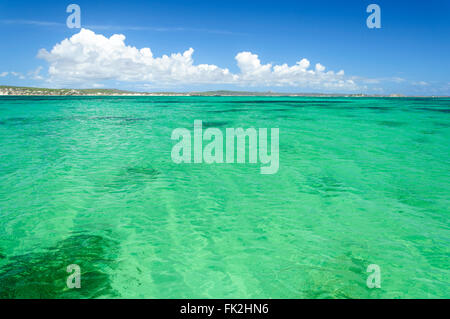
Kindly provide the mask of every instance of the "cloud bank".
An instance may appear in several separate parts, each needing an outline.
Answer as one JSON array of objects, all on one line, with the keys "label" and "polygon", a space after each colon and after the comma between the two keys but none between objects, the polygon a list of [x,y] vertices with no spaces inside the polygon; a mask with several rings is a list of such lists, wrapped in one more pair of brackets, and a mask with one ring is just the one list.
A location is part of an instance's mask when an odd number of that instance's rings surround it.
[{"label": "cloud bank", "polygon": [[155,86],[210,84],[231,84],[239,86],[296,87],[313,89],[342,90],[352,91],[359,88],[352,79],[347,79],[342,70],[338,72],[328,71],[322,64],[318,63],[311,69],[309,61],[305,58],[291,66],[284,64],[280,65],[262,64],[258,55],[250,52],[240,52],[235,57],[240,72],[233,74],[229,69],[209,64],[195,64],[193,58],[194,49],[191,48],[182,53],[174,53],[155,58],[150,48],[144,48],[140,49],[126,44],[124,35],[118,34],[113,35],[109,38],[87,29],[82,29],[79,33],[57,44],[49,51],[42,49],[38,52],[38,57],[45,60],[49,63],[48,73],[50,82],[59,83],[96,83],[108,80],[114,80],[124,82],[138,82]]}]

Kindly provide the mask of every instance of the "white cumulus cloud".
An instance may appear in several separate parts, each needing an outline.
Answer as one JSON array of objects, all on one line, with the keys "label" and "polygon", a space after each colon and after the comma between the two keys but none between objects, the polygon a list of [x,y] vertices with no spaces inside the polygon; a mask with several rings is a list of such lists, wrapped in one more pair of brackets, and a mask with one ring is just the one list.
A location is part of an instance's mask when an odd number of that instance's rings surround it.
[{"label": "white cumulus cloud", "polygon": [[291,67],[286,64],[278,65],[267,64],[263,65],[257,55],[250,52],[242,52],[236,55],[237,63],[240,69],[241,73],[237,75],[237,81],[239,85],[260,86],[283,86],[328,89],[356,89],[357,87],[354,81],[344,79],[344,71],[335,72],[331,71],[325,73],[325,67],[319,63],[316,65],[315,70],[309,69],[310,61],[304,58]]},{"label": "white cumulus cloud", "polygon": [[229,69],[209,64],[194,64],[193,56],[194,50],[190,48],[182,53],[174,53],[155,58],[150,48],[144,48],[140,49],[126,44],[124,35],[116,34],[108,38],[87,29],[82,29],[79,33],[57,44],[49,51],[41,49],[37,55],[49,63],[49,81],[59,83],[96,83],[107,80],[113,80],[125,82],[139,82],[156,86],[160,85],[205,84],[231,84],[239,86],[279,86],[298,87],[316,89],[331,89],[354,90],[359,88],[352,79],[346,79],[343,71],[336,72],[330,71],[325,72],[325,67],[317,62],[314,69],[310,69],[310,61],[302,59],[294,65],[290,66],[286,64],[279,65],[263,64],[258,56],[250,52],[240,52],[235,57],[240,73],[231,73]]},{"label": "white cumulus cloud", "polygon": [[50,52],[44,49],[39,50],[38,57],[46,60],[50,65],[48,72],[51,80],[69,82],[77,82],[111,80],[131,82],[157,82],[165,84],[172,83],[196,83],[229,82],[233,81],[233,75],[226,69],[222,69],[214,65],[203,64],[195,65],[192,58],[194,50],[191,48],[183,53],[176,53],[155,58],[150,48],[139,49],[125,44],[125,36],[116,34],[108,38],[83,28],[79,33],[55,45]]}]

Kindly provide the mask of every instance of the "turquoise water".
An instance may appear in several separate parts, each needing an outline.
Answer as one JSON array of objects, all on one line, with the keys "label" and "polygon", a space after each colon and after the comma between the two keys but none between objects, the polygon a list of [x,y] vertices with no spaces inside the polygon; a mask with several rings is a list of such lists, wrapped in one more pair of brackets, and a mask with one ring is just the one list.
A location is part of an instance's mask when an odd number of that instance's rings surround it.
[{"label": "turquoise water", "polygon": [[[138,97],[1,97],[0,102],[0,298],[9,298],[381,298],[449,298],[450,212],[450,99],[384,98]],[[260,164],[174,164],[170,155],[175,142],[170,139],[173,129],[183,127],[193,130],[194,119],[201,119],[206,127],[280,128],[280,169],[275,175],[260,175]],[[66,266],[77,263],[82,270],[81,289],[68,289]],[[375,263],[381,267],[381,289],[368,289],[366,267]]]}]

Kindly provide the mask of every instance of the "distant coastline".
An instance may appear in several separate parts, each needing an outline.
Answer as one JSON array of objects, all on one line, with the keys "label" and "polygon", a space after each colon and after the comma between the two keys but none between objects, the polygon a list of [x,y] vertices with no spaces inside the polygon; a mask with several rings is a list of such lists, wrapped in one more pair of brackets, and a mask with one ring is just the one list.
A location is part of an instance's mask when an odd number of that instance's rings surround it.
[{"label": "distant coastline", "polygon": [[216,91],[194,92],[137,92],[113,89],[55,89],[28,87],[6,86],[0,86],[0,96],[211,96],[234,96],[238,97],[251,96],[278,97],[284,96],[287,97],[449,97],[447,96],[407,96],[400,94],[379,95],[375,94],[365,94],[361,93],[355,94],[314,93],[287,93],[273,92],[269,91],[265,92],[235,91],[222,90]]}]

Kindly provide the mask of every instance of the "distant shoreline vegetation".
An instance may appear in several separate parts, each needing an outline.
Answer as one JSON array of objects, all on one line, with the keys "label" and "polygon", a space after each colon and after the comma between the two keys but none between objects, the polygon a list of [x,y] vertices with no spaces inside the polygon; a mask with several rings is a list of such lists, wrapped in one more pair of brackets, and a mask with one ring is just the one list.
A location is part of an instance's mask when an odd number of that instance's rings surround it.
[{"label": "distant shoreline vegetation", "polygon": [[[114,89],[58,89],[42,88],[28,87],[6,86],[0,86],[0,96],[210,96],[252,96],[279,97],[283,96],[300,97],[410,97],[400,94],[380,95],[359,93],[357,94],[343,94],[321,93],[287,93],[273,92],[269,91],[265,92],[235,91],[221,90],[216,91],[194,92],[137,92]],[[448,97],[446,96],[413,96],[416,97]]]}]

